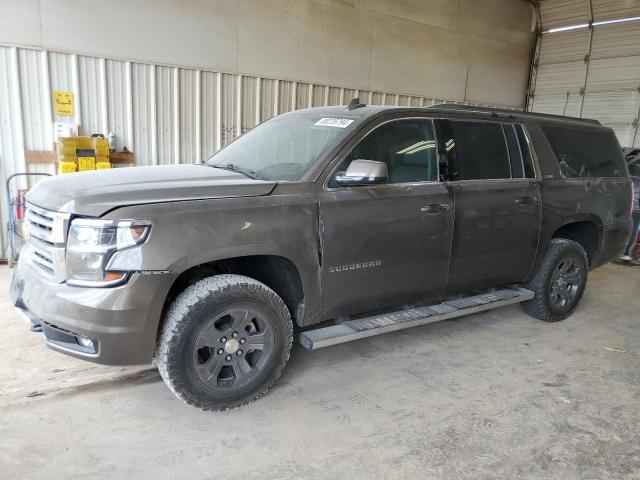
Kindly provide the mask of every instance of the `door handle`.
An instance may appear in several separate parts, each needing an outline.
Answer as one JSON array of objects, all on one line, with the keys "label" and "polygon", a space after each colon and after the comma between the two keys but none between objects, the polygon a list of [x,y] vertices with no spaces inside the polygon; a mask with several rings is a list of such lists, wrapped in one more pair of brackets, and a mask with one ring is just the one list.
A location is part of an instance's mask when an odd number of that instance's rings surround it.
[{"label": "door handle", "polygon": [[515,204],[523,205],[532,204],[536,203],[538,199],[537,198],[536,196],[524,196],[522,197],[517,197],[515,201],[517,203]]},{"label": "door handle", "polygon": [[429,204],[422,207],[421,207],[420,211],[424,213],[432,214],[441,213],[446,211],[450,209],[448,204],[440,203],[435,203],[433,204]]}]

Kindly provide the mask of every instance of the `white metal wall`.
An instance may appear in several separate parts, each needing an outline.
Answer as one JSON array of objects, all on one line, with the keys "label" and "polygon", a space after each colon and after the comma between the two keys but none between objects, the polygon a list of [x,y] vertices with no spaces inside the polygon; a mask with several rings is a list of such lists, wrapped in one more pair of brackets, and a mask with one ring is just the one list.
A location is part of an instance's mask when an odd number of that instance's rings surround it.
[{"label": "white metal wall", "polygon": [[[79,124],[80,135],[115,132],[117,150],[125,146],[134,153],[136,165],[149,165],[199,162],[206,159],[241,133],[278,114],[296,109],[314,106],[345,104],[358,95],[366,103],[421,106],[447,102],[446,100],[412,96],[394,92],[376,92],[300,82],[102,58],[65,53],[7,46],[0,46],[0,178],[2,182],[0,203],[2,227],[0,257],[5,251],[7,213],[5,179],[14,172],[54,172],[50,165],[25,165],[24,150],[50,150],[54,148],[53,121],[71,121]],[[73,91],[75,100],[75,118],[59,117],[52,112],[51,91]],[[13,188],[24,188],[25,182],[12,183]]]},{"label": "white metal wall", "polygon": [[[640,0],[541,0],[540,5],[540,17],[543,33],[539,36],[527,108],[533,111],[597,119],[602,123],[614,129],[622,146],[640,146],[640,133],[637,128],[640,115],[640,21],[602,24],[598,23],[640,16]],[[560,29],[577,25],[574,29],[554,32],[549,30]]]}]

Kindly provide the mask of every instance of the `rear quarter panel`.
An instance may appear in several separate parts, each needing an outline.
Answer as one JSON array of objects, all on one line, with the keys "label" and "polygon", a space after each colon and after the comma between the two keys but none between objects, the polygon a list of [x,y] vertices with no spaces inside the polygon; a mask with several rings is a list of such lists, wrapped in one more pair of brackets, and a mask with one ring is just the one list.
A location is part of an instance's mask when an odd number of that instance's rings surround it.
[{"label": "rear quarter panel", "polygon": [[[556,231],[564,225],[579,221],[591,221],[599,229],[600,237],[599,252],[603,254],[594,260],[592,267],[601,264],[602,260],[610,261],[611,252],[623,249],[625,240],[605,234],[618,226],[623,230],[629,218],[632,189],[630,177],[563,178],[552,150],[538,123],[531,122],[526,125],[534,147],[541,173],[542,220],[540,242],[540,246],[536,260],[536,267],[541,261],[550,240]],[[610,242],[616,245],[604,244]]]}]

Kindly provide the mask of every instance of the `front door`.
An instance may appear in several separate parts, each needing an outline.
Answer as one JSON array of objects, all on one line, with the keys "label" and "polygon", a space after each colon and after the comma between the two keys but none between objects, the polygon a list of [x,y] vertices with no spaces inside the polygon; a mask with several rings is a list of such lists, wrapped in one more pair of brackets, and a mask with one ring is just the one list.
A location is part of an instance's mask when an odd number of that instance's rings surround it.
[{"label": "front door", "polygon": [[448,158],[450,186],[454,193],[455,209],[455,223],[453,235],[453,244],[447,293],[465,293],[523,281],[530,271],[536,254],[540,226],[541,206],[539,184],[534,172],[528,147],[524,140],[522,126],[492,122],[438,120],[437,124],[441,145],[447,152]]},{"label": "front door", "polygon": [[381,124],[365,136],[341,164],[345,168],[353,159],[365,159],[386,162],[390,178],[387,184],[363,186],[337,186],[330,181],[319,193],[322,260],[323,318],[329,318],[374,310],[386,307],[400,307],[404,304],[421,299],[439,299],[446,285],[453,225],[453,202],[448,190],[438,179],[438,161],[433,123],[427,119],[401,119]]}]

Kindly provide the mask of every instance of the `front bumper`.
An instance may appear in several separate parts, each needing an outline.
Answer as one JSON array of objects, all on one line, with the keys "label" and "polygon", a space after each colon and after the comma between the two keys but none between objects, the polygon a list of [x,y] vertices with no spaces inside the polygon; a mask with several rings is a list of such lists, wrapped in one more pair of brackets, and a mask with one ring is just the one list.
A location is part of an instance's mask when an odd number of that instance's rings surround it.
[{"label": "front bumper", "polygon": [[[20,313],[34,324],[40,323],[48,346],[64,353],[98,363],[113,365],[147,364],[152,361],[159,321],[166,296],[177,275],[170,273],[134,273],[125,285],[112,288],[87,288],[75,287],[50,282],[31,266],[27,259],[28,251],[22,255],[11,284],[11,300]],[[93,347],[84,347],[76,341],[77,335],[92,340]]]}]

